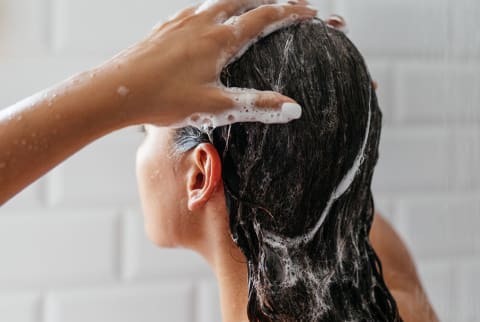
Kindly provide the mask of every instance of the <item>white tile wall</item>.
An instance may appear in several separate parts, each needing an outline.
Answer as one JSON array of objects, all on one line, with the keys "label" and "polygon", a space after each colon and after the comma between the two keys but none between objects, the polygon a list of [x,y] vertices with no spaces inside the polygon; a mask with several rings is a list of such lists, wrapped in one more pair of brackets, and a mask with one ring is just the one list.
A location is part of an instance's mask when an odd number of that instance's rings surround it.
[{"label": "white tile wall", "polygon": [[48,28],[49,30],[49,7],[47,2],[35,0],[23,0],[19,1],[0,1],[0,56],[2,59],[13,57],[29,57],[33,51],[38,54],[44,54],[48,51],[49,37]]},{"label": "white tile wall", "polygon": [[28,322],[37,322],[41,320],[41,297],[39,294],[31,293],[25,293],[16,291],[18,292],[9,292],[5,294],[0,294],[0,316],[3,321]]},{"label": "white tile wall", "polygon": [[53,292],[47,295],[45,314],[45,320],[49,322],[82,322],[86,321],[95,322],[113,321],[118,322],[130,322],[134,321],[151,322],[163,321],[180,322],[189,322],[193,320],[193,313],[191,309],[193,305],[192,285],[187,281],[162,281],[162,283],[151,283],[147,285],[125,286],[117,286],[105,288],[90,288],[77,290]]},{"label": "white tile wall", "polygon": [[[66,162],[61,165],[52,173],[49,188],[49,200],[52,206],[75,206],[80,207],[87,204],[91,206],[114,206],[118,207],[135,206],[139,205],[139,197],[136,189],[135,166],[135,158],[136,150],[143,138],[143,134],[138,131],[137,127],[131,127],[102,138],[86,147],[79,153],[73,156]],[[92,185],[96,185],[94,189],[84,189]]]},{"label": "white tile wall", "polygon": [[449,149],[446,143],[448,135],[445,128],[427,128],[427,125],[422,127],[390,128],[384,127],[381,136],[381,141],[379,149],[379,159],[374,177],[373,188],[379,191],[394,191],[398,192],[408,190],[414,190],[418,191],[427,190],[439,190],[447,188],[448,178],[448,172],[454,170],[449,167]]},{"label": "white tile wall", "polygon": [[150,278],[156,278],[164,276],[191,277],[193,276],[201,278],[207,277],[214,278],[206,261],[198,254],[186,249],[161,249],[150,242],[146,236],[142,216],[140,212],[130,212],[124,219],[124,248],[125,252],[124,257],[125,261],[124,274],[128,280],[142,280]]},{"label": "white tile wall", "polygon": [[[313,4],[320,8],[320,16],[325,17],[332,12],[343,14],[349,23],[350,36],[364,53],[374,79],[379,81],[378,97],[384,116],[380,156],[373,183],[376,204],[405,240],[417,262],[422,280],[433,303],[443,321],[462,322],[480,321],[479,297],[480,245],[477,229],[480,225],[480,41],[479,25],[480,7],[478,0],[314,0]],[[86,148],[21,193],[0,209],[0,321],[17,322],[133,321],[174,321],[213,322],[220,321],[218,290],[213,275],[202,258],[187,250],[166,250],[155,247],[145,237],[134,177],[135,150],[142,138],[132,127],[106,137]],[[98,63],[144,36],[152,26],[176,12],[191,1],[61,0],[1,0],[0,8],[0,106],[7,106],[17,100]]]},{"label": "white tile wall", "polygon": [[477,106],[480,99],[480,67],[473,64],[457,63],[453,64],[439,63],[419,62],[417,63],[402,63],[396,64],[396,87],[397,99],[395,103],[398,108],[398,120],[407,124],[418,123],[423,124],[427,123],[440,124],[448,122],[458,122],[467,123],[480,121],[480,111]]},{"label": "white tile wall", "polygon": [[352,38],[364,53],[379,56],[414,56],[427,54],[438,56],[443,54],[447,44],[448,26],[448,0],[425,0],[420,2],[415,0],[366,0],[362,1],[346,0],[334,1],[337,11],[348,18]]},{"label": "white tile wall", "polygon": [[47,211],[35,210],[20,212],[13,211],[0,216],[0,251],[2,264],[0,270],[0,289],[15,288],[46,288],[59,285],[81,284],[87,282],[110,282],[116,280],[118,257],[118,219],[111,210],[101,211],[96,211],[85,208],[81,210],[71,208],[64,210],[51,210]]}]

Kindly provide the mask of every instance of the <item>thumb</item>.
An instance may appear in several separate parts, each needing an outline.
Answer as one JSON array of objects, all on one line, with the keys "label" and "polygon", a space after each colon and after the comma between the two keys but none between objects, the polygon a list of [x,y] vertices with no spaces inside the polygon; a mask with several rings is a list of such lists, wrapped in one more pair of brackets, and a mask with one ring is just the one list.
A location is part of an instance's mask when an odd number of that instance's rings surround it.
[{"label": "thumb", "polygon": [[259,122],[267,124],[286,123],[301,117],[302,111],[300,105],[290,98],[273,91],[261,91],[253,89],[238,88],[232,87],[215,88],[208,90],[205,94],[208,98],[208,105],[200,112],[193,113],[181,122],[169,125],[171,127],[193,126],[201,129],[205,127],[216,127],[223,126],[240,122]]}]

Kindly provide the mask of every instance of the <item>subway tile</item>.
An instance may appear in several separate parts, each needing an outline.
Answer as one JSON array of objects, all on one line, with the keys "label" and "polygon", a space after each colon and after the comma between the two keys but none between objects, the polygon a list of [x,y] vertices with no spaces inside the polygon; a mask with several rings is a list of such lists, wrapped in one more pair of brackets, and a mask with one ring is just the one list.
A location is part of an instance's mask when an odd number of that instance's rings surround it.
[{"label": "subway tile", "polygon": [[480,287],[480,281],[478,277],[480,270],[480,262],[478,256],[475,261],[460,263],[457,265],[455,274],[457,275],[456,279],[458,283],[458,301],[457,299],[458,307],[456,308],[457,314],[457,321],[464,322],[472,322],[480,320],[480,296],[478,291]]},{"label": "subway tile", "polygon": [[394,222],[394,205],[391,199],[386,197],[379,196],[372,192],[374,200],[374,203],[375,209],[383,218],[387,219],[390,223]]},{"label": "subway tile", "polygon": [[192,0],[166,1],[144,0],[140,2],[105,0],[89,0],[85,1],[65,0],[52,0],[52,31],[53,47],[55,52],[84,54],[100,54],[106,58],[144,38],[157,23],[164,21],[170,16],[189,5],[194,4]]},{"label": "subway tile", "polygon": [[0,293],[0,321],[17,322],[40,322],[41,308],[41,298],[38,294],[30,293],[8,292],[6,293]]},{"label": "subway tile", "polygon": [[429,259],[427,258],[439,259],[443,258],[452,260],[460,256],[468,257],[480,255],[480,238],[476,229],[480,224],[480,202],[478,198],[474,196],[468,197],[460,197],[453,198],[445,198],[425,197],[412,200],[406,199],[399,201],[399,209],[398,220],[401,222],[399,226],[400,231],[414,256],[419,259]]},{"label": "subway tile", "polygon": [[338,0],[336,4],[336,11],[345,17],[349,25],[351,39],[357,44],[362,52],[368,55],[397,57],[402,56],[443,56],[448,44],[448,4],[447,0],[428,0],[420,2],[413,0],[393,0],[389,1],[375,0],[358,1],[354,0]]},{"label": "subway tile", "polygon": [[187,282],[170,280],[159,283],[150,283],[146,285],[132,285],[62,291],[54,291],[49,294],[46,303],[45,322],[103,322],[107,321],[124,322],[130,322],[134,321],[149,322],[167,321],[172,322],[193,322],[192,302],[193,298],[191,285]]},{"label": "subway tile", "polygon": [[459,64],[437,63],[417,62],[397,64],[394,71],[395,78],[396,108],[398,115],[398,121],[403,123],[436,124],[453,124],[479,122],[480,118],[480,82],[480,64]]},{"label": "subway tile", "polygon": [[43,0],[5,0],[0,2],[0,19],[1,23],[0,32],[0,60],[10,57],[22,57],[33,56],[48,53],[48,24],[48,9],[47,2]]},{"label": "subway tile", "polygon": [[0,271],[0,289],[31,288],[75,285],[85,283],[95,283],[110,282],[116,279],[118,259],[117,239],[118,233],[117,217],[109,211],[96,211],[92,210],[76,211],[72,209],[63,211],[29,211],[12,213],[5,216],[0,216],[0,259],[2,263]]},{"label": "subway tile", "polygon": [[0,59],[0,96],[0,109],[4,108],[55,84],[74,74],[95,66],[101,62],[101,58],[92,56],[84,57],[57,57],[39,55],[35,57],[22,58],[18,57],[6,59]]},{"label": "subway tile", "polygon": [[393,89],[392,76],[391,67],[389,63],[385,62],[379,62],[372,59],[368,64],[372,79],[377,81],[379,87],[376,92],[379,106],[382,113],[382,124],[392,124],[395,114],[393,101],[395,100]]},{"label": "subway tile", "polygon": [[333,5],[334,0],[311,0],[309,1],[311,5],[312,6],[318,10],[318,12],[317,16],[321,18],[321,19],[325,19],[329,17],[330,15],[334,13],[334,3]]},{"label": "subway tile", "polygon": [[222,322],[221,311],[219,293],[217,284],[214,279],[207,279],[198,283],[197,295],[197,303],[196,303],[198,318],[198,322]]},{"label": "subway tile", "polygon": [[478,18],[480,15],[480,3],[476,0],[457,0],[451,4],[450,17],[450,36],[449,40],[451,52],[453,56],[466,60],[474,60],[478,61],[480,57],[480,34],[478,31]]},{"label": "subway tile", "polygon": [[144,137],[134,126],[108,135],[94,142],[65,161],[51,173],[51,180],[48,191],[50,207],[81,207],[85,205],[92,207],[98,206],[119,207],[129,207],[138,208],[140,203],[135,172],[135,162],[136,150]]},{"label": "subway tile", "polygon": [[40,178],[29,186],[25,188],[10,199],[4,205],[0,206],[0,216],[8,214],[12,211],[20,209],[39,209],[44,206],[45,178]]},{"label": "subway tile", "polygon": [[478,191],[480,187],[480,171],[478,171],[480,162],[480,127],[470,127],[460,125],[456,126],[450,126],[449,143],[448,145],[451,152],[450,157],[452,161],[449,182],[449,190],[466,191]]},{"label": "subway tile", "polygon": [[204,259],[198,254],[190,250],[178,248],[171,249],[161,248],[153,244],[147,237],[144,227],[144,221],[139,212],[131,212],[125,217],[124,224],[124,243],[125,247],[124,268],[124,275],[129,280],[139,280],[156,278],[164,276],[203,277],[208,277],[213,278],[213,274],[210,268]]},{"label": "subway tile", "polygon": [[455,286],[454,273],[452,267],[451,262],[447,260],[430,261],[419,262],[417,266],[419,276],[425,291],[432,306],[440,321],[458,321],[455,317],[457,303],[457,299],[455,295]]},{"label": "subway tile", "polygon": [[448,181],[448,175],[452,161],[448,158],[449,154],[447,141],[448,137],[446,129],[438,128],[420,128],[408,127],[402,128],[384,127],[382,130],[379,149],[379,159],[373,177],[372,189],[378,193],[390,192],[394,193],[418,191],[441,191],[446,189]]}]

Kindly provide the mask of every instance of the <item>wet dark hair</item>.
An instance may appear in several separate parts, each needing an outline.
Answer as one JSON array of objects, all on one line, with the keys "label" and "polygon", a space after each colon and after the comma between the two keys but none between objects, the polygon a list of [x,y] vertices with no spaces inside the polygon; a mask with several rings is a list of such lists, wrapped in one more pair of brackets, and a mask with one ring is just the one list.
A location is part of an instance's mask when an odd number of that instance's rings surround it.
[{"label": "wet dark hair", "polygon": [[373,218],[374,206],[370,185],[377,160],[382,118],[371,79],[362,56],[343,33],[328,26],[317,18],[282,29],[258,41],[238,60],[223,69],[220,79],[226,86],[278,91],[296,100],[303,108],[302,118],[285,124],[238,123],[213,129],[201,130],[191,127],[175,130],[173,138],[176,151],[184,152],[203,142],[210,142],[215,146],[221,158],[223,179],[232,238],[247,258],[249,299],[247,311],[250,321],[401,321],[395,301],[385,284],[380,261],[373,250],[368,237]]}]

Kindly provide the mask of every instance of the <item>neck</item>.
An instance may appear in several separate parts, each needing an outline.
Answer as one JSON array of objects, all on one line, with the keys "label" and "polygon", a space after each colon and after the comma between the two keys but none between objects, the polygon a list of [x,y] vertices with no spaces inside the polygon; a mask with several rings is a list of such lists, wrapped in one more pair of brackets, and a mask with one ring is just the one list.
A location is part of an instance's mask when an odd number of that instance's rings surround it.
[{"label": "neck", "polygon": [[213,209],[208,215],[210,219],[205,221],[204,229],[204,237],[197,250],[206,259],[213,270],[216,276],[219,288],[222,317],[223,322],[248,322],[247,311],[248,294],[247,271],[246,261],[245,257],[238,247],[233,241],[229,233],[228,216],[226,209],[225,212],[220,214],[217,209]]}]

